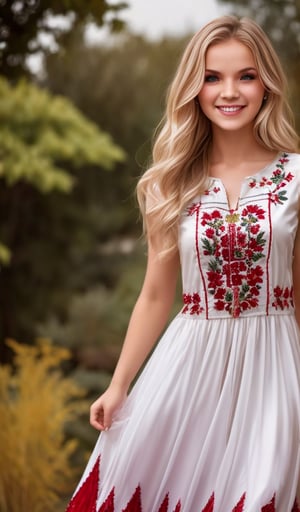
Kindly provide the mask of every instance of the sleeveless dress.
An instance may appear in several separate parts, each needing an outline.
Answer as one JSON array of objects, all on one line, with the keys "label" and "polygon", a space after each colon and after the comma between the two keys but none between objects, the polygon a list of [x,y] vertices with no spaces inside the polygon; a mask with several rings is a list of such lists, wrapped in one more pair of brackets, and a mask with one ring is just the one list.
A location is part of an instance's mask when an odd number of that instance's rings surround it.
[{"label": "sleeveless dress", "polygon": [[270,165],[243,180],[237,210],[229,210],[225,189],[220,179],[211,178],[209,188],[182,212],[179,237],[183,288],[183,307],[165,332],[124,404],[118,412],[110,430],[101,434],[80,482],[67,509],[70,512],[299,512],[296,498],[300,463],[300,362],[299,333],[294,314],[292,279],[293,248],[298,221],[300,189],[300,154],[281,154]]}]

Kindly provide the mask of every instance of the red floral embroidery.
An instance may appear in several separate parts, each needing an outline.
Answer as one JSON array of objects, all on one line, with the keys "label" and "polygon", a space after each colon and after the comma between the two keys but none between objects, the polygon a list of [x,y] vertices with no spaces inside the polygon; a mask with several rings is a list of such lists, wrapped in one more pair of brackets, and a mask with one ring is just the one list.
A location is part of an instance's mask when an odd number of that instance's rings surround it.
[{"label": "red floral embroidery", "polygon": [[194,314],[198,315],[203,312],[204,308],[200,305],[200,300],[201,302],[200,295],[197,293],[190,294],[188,293],[184,293],[183,296],[183,301],[185,305],[182,311],[182,313],[189,313],[190,315],[194,315]]},{"label": "red floral embroidery", "polygon": [[[196,215],[196,245],[198,262],[202,281],[206,281],[204,288],[203,307],[200,301],[198,290],[193,293],[188,293],[183,296],[184,307],[182,312],[199,316],[205,308],[207,318],[208,314],[208,294],[214,295],[214,310],[226,312],[234,317],[238,317],[243,312],[258,307],[261,287],[266,279],[267,291],[267,302],[266,311],[268,315],[270,303],[277,311],[293,306],[292,292],[286,289],[280,291],[278,287],[273,291],[273,303],[269,289],[269,279],[268,268],[272,230],[270,215],[271,204],[283,204],[287,199],[287,192],[284,187],[295,177],[292,173],[285,170],[285,165],[289,160],[285,153],[277,161],[275,169],[269,177],[253,177],[249,183],[250,188],[269,187],[267,202],[264,208],[257,204],[250,204],[237,211],[230,211],[226,214],[221,210],[208,210],[202,212],[200,202],[194,203],[187,209],[187,215]],[[270,238],[268,247],[262,225],[262,221],[269,219]],[[208,259],[208,268],[205,272],[201,259],[202,255]],[[205,193],[219,193],[220,187],[213,187]],[[200,223],[203,227],[201,240],[198,228]]]},{"label": "red floral embroidery", "polygon": [[276,310],[279,309],[283,310],[285,309],[289,309],[290,307],[294,308],[293,295],[293,288],[289,288],[287,287],[283,288],[278,286],[276,286],[273,291],[274,295],[274,302],[273,300],[272,305]]},{"label": "red floral embroidery", "polygon": [[254,177],[249,183],[250,188],[255,188],[267,186],[273,187],[270,192],[269,195],[271,202],[275,204],[283,204],[287,199],[286,193],[287,194],[286,190],[282,190],[295,176],[290,172],[286,174],[284,167],[289,160],[284,152],[283,156],[279,159],[275,169],[272,174],[269,178],[263,177],[259,181]]},{"label": "red floral embroidery", "polygon": [[214,192],[216,194],[221,190],[220,187],[215,186],[211,189],[209,189],[205,190],[204,194],[207,195],[211,194],[211,192]]},{"label": "red floral embroidery", "polygon": [[193,203],[192,205],[187,208],[187,215],[190,216],[191,216],[198,211],[199,211],[200,207],[200,203]]},{"label": "red floral embroidery", "polygon": [[256,264],[261,258],[265,258],[264,249],[266,242],[259,221],[265,219],[265,210],[257,205],[247,205],[240,214],[234,213],[227,214],[225,220],[218,209],[210,213],[204,212],[201,218],[201,224],[206,227],[205,235],[201,240],[204,255],[211,256],[207,273],[208,285],[208,290],[215,298],[214,306],[217,311],[226,311],[235,317],[239,316],[241,312],[258,306],[258,300],[264,272],[262,266]]}]

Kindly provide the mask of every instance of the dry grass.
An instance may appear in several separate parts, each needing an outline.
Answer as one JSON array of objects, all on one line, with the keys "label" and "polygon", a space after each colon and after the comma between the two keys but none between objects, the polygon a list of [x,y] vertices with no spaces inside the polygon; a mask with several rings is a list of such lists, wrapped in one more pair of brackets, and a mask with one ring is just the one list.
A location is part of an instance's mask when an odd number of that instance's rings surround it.
[{"label": "dry grass", "polygon": [[14,368],[0,365],[0,416],[1,420],[0,435],[0,512],[56,512],[61,494],[68,492],[73,473],[70,463],[70,456],[76,448],[76,440],[66,440],[64,434],[64,426],[67,421],[74,420],[82,410],[82,392],[71,379],[64,377],[60,368],[63,361],[69,357],[69,351],[54,346],[47,340],[39,340],[36,346],[21,345],[11,339],[8,343],[15,353]]}]

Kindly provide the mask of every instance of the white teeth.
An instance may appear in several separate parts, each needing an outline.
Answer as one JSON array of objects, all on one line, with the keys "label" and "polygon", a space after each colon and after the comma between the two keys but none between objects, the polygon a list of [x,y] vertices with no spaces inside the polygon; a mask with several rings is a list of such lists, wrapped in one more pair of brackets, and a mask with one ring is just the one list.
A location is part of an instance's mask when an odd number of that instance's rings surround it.
[{"label": "white teeth", "polygon": [[221,110],[225,112],[235,112],[241,109],[241,107],[219,107],[220,109]]}]

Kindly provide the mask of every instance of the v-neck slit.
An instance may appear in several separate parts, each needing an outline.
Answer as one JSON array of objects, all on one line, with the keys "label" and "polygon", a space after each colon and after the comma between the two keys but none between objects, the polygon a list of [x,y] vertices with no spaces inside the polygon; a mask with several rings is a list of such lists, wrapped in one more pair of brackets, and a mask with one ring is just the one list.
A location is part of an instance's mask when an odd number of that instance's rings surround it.
[{"label": "v-neck slit", "polygon": [[241,180],[239,190],[239,194],[236,199],[236,200],[231,203],[229,200],[229,196],[228,191],[222,179],[222,178],[212,176],[208,176],[210,180],[217,181],[222,187],[224,195],[226,199],[227,210],[231,213],[237,212],[239,210],[240,202],[243,197],[244,190],[245,186],[245,183],[251,181],[249,180],[258,179],[259,176],[263,175],[265,171],[270,169],[271,166],[276,164],[282,155],[281,151],[276,156],[271,162],[262,168],[258,171],[250,175],[245,176]]}]

